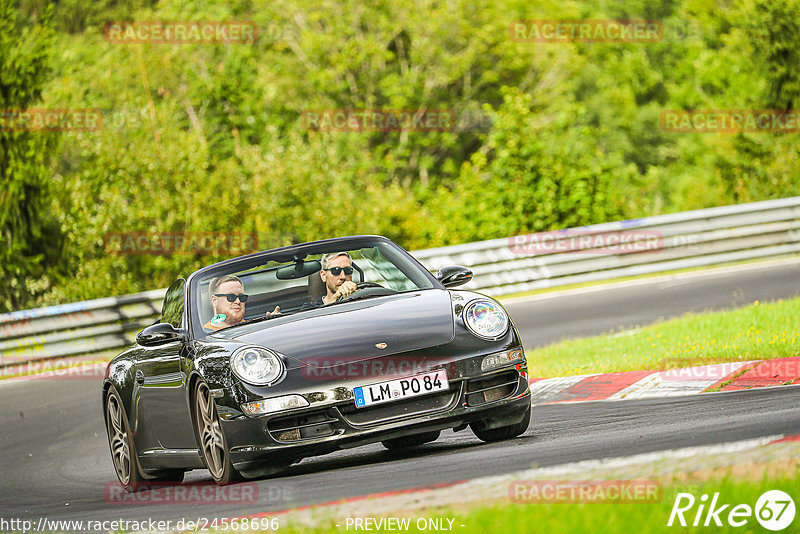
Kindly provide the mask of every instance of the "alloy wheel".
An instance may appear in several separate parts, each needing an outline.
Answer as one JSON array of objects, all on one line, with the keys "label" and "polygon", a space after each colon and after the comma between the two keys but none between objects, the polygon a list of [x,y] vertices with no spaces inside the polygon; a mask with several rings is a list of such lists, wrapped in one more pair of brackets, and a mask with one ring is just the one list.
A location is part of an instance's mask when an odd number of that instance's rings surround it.
[{"label": "alloy wheel", "polygon": [[124,412],[115,394],[109,394],[107,400],[107,408],[106,412],[107,420],[108,435],[114,466],[117,474],[122,484],[125,485],[129,484],[131,473],[131,459],[128,436],[126,431],[124,419]]},{"label": "alloy wheel", "polygon": [[222,478],[225,469],[226,455],[224,439],[217,414],[214,401],[209,389],[206,384],[200,383],[197,388],[195,403],[199,434],[202,451],[209,469],[213,478],[218,480]]}]

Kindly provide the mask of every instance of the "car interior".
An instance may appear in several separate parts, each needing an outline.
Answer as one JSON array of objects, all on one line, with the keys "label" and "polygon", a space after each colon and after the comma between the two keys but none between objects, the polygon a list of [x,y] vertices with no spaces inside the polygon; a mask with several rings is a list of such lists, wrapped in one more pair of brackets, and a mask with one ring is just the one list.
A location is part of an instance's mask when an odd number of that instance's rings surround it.
[{"label": "car interior", "polygon": [[[325,294],[325,286],[320,276],[322,254],[318,253],[289,260],[273,261],[242,271],[232,273],[242,280],[248,298],[244,319],[248,320],[264,316],[279,306],[282,314],[295,312],[307,307]],[[372,286],[363,290],[362,296],[375,296],[415,289],[419,287],[412,278],[417,278],[411,271],[411,277],[402,267],[391,260],[391,248],[383,250],[378,246],[348,251],[352,258],[353,273],[352,282],[373,282]],[[203,324],[212,318],[214,314],[209,292],[209,286],[213,276],[200,281],[197,287],[197,310]],[[422,287],[426,286],[426,280],[418,280]]]},{"label": "car interior", "polygon": [[[326,291],[318,270],[300,279],[281,280],[277,276],[278,266],[247,273],[236,274],[242,281],[249,298],[246,304],[245,320],[264,315],[278,306],[285,312],[296,310],[324,296]],[[208,287],[211,279],[202,282],[200,286],[200,304],[201,316],[207,320],[214,316]],[[354,272],[353,281],[357,283],[364,280],[364,271],[353,261]]]}]

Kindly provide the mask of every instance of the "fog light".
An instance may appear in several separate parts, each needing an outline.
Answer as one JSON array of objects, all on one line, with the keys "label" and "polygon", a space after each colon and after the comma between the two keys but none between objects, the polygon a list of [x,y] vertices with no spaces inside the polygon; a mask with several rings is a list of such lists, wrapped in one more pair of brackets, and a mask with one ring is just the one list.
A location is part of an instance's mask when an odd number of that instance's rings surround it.
[{"label": "fog light", "polygon": [[524,358],[524,354],[521,348],[495,353],[488,355],[483,359],[481,366],[482,371],[486,371],[505,366],[510,363],[517,361]]},{"label": "fog light", "polygon": [[504,390],[507,388],[494,388],[483,392],[485,401],[487,402],[491,402],[507,396],[509,393]]},{"label": "fog light", "polygon": [[293,430],[284,431],[279,434],[278,439],[282,441],[295,441],[301,439],[301,433],[299,429],[291,429]]},{"label": "fog light", "polygon": [[289,409],[300,408],[309,406],[309,402],[300,395],[287,395],[243,404],[242,408],[245,413],[252,415],[259,415],[287,410]]}]

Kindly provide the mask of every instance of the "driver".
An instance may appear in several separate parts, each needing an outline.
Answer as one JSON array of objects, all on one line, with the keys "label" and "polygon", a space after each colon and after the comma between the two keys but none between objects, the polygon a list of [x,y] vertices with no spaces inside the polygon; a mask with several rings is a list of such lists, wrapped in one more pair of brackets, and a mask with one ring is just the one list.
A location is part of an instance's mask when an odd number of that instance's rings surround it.
[{"label": "driver", "polygon": [[322,268],[320,271],[320,276],[326,287],[326,293],[321,300],[324,305],[330,304],[353,293],[356,289],[356,284],[352,280],[353,269],[352,264],[352,259],[349,253],[344,251],[324,254],[321,260]]},{"label": "driver", "polygon": [[[209,285],[210,300],[214,311],[213,317],[202,327],[206,330],[215,331],[244,322],[245,304],[249,296],[244,293],[244,287],[241,279],[233,275],[224,275],[211,281]],[[274,310],[266,314],[267,317],[280,314],[280,307],[276,306]]]}]

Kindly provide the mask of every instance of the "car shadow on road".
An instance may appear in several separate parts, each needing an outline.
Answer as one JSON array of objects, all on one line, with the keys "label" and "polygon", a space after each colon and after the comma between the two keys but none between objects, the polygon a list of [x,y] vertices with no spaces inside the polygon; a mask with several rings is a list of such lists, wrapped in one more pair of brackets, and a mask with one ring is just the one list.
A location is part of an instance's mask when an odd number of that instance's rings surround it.
[{"label": "car shadow on road", "polygon": [[528,431],[524,434],[513,439],[491,443],[484,443],[468,433],[461,434],[450,434],[436,441],[404,449],[390,451],[385,449],[379,444],[369,445],[361,448],[336,452],[323,456],[307,458],[279,473],[255,480],[289,478],[348,468],[357,468],[403,460],[441,456],[481,448],[490,448],[508,446],[513,446],[518,443],[537,439],[536,435]]},{"label": "car shadow on road", "polygon": [[[388,450],[378,443],[304,459],[280,472],[252,479],[252,482],[272,480],[287,480],[310,475],[317,475],[338,470],[360,468],[400,461],[405,461],[421,458],[439,457],[482,448],[488,450],[500,447],[515,446],[537,440],[538,436],[529,429],[525,434],[512,439],[490,443],[484,443],[468,432],[460,433],[450,433],[433,442],[398,450]],[[191,476],[191,480],[212,480],[206,471],[200,470]]]},{"label": "car shadow on road", "polygon": [[400,450],[388,451],[379,444],[372,445],[357,449],[336,452],[323,456],[307,458],[300,463],[292,466],[285,471],[268,478],[284,478],[319,473],[346,468],[354,468],[423,457],[439,456],[480,447],[485,444],[477,440],[453,440],[451,435],[450,439],[429,443]]}]

